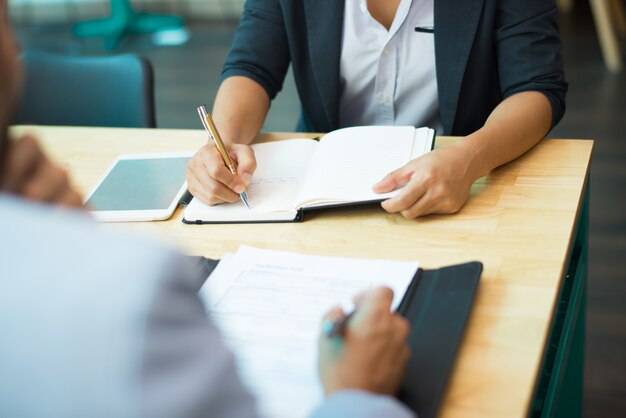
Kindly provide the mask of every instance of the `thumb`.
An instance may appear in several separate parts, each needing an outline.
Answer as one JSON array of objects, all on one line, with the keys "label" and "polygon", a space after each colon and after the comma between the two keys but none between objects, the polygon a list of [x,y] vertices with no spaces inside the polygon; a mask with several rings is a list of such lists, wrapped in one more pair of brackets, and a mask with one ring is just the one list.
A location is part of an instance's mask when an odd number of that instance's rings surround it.
[{"label": "thumb", "polygon": [[247,186],[248,185],[255,170],[257,165],[253,149],[250,146],[241,144],[236,144],[231,147],[232,158],[236,161],[238,174]]},{"label": "thumb", "polygon": [[410,179],[413,173],[411,168],[408,164],[398,169],[393,171],[385,176],[382,180],[377,183],[373,185],[372,190],[377,193],[384,193],[392,191],[396,189],[405,185]]}]

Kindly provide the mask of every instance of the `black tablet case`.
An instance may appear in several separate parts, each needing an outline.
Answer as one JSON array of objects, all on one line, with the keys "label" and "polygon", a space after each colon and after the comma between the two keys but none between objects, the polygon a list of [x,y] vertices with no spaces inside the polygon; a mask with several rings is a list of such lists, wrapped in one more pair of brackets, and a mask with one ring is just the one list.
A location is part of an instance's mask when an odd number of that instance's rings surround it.
[{"label": "black tablet case", "polygon": [[[435,418],[438,412],[472,305],[482,271],[482,264],[478,262],[471,262],[437,269],[426,270],[419,269],[409,287],[397,311],[410,321],[412,328],[409,338],[411,357],[408,363],[405,378],[398,395],[399,399],[418,414],[419,418]],[[196,256],[199,273],[198,290],[213,270],[219,261]]]},{"label": "black tablet case", "polygon": [[399,308],[399,312],[409,319],[412,329],[409,338],[411,354],[406,373],[398,398],[411,409],[417,412],[419,418],[435,418],[441,404],[450,373],[453,367],[458,349],[472,305],[482,271],[482,265],[478,261],[431,270],[419,270]]}]

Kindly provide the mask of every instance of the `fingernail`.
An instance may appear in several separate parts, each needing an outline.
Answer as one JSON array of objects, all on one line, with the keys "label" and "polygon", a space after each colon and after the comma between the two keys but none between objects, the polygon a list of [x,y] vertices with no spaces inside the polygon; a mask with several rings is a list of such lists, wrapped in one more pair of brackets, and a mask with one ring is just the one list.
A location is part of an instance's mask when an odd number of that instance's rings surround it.
[{"label": "fingernail", "polygon": [[252,178],[251,174],[250,174],[246,172],[242,173],[241,176],[240,176],[242,180],[246,185],[250,184],[251,178]]},{"label": "fingernail", "polygon": [[237,185],[234,189],[235,192],[239,194],[241,194],[245,189],[246,188],[242,185]]}]

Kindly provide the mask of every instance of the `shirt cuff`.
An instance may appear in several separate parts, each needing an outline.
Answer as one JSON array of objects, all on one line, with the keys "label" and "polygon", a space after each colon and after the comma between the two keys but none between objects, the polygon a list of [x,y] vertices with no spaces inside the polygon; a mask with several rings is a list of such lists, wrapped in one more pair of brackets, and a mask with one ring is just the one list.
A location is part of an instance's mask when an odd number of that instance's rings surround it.
[{"label": "shirt cuff", "polygon": [[392,418],[416,418],[415,414],[396,399],[390,396],[373,394],[369,392],[358,390],[343,390],[335,393],[327,397],[311,415],[310,418],[349,418],[377,418],[381,417]]}]

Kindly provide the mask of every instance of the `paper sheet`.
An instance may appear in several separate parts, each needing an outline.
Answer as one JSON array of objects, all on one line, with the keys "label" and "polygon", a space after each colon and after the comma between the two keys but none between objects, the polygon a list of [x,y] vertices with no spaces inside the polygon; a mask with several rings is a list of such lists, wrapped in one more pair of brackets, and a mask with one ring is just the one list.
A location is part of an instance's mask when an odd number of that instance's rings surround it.
[{"label": "paper sheet", "polygon": [[[253,146],[258,166],[247,189],[251,210],[240,201],[213,206],[209,206],[202,203],[197,199],[193,199],[186,209],[185,218],[192,221],[198,219],[209,221],[267,220],[274,219],[266,214],[274,212],[296,212],[295,198],[304,180],[311,157],[318,143],[309,139],[292,139],[294,140],[256,144]],[[284,216],[278,219],[291,219]]]},{"label": "paper sheet", "polygon": [[418,267],[418,263],[316,256],[241,247],[236,255],[225,256],[199,293],[212,317],[221,330],[227,344],[235,353],[243,381],[257,397],[262,416],[274,418],[298,418],[307,416],[322,399],[322,390],[316,372],[317,344],[322,316],[333,306],[350,306],[353,296],[359,292],[373,287],[385,285],[394,290],[393,308],[397,307]]},{"label": "paper sheet", "polygon": [[314,157],[310,164],[310,170],[316,174],[307,176],[297,200],[301,206],[306,206],[321,199],[344,201],[366,201],[386,198],[398,193],[377,194],[372,191],[372,186],[381,180],[390,172],[401,167],[410,161],[414,144],[416,129],[410,126],[367,126],[340,129],[327,134],[321,141]]}]

